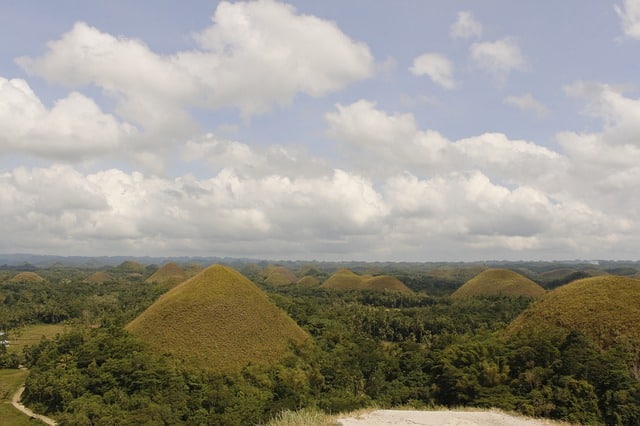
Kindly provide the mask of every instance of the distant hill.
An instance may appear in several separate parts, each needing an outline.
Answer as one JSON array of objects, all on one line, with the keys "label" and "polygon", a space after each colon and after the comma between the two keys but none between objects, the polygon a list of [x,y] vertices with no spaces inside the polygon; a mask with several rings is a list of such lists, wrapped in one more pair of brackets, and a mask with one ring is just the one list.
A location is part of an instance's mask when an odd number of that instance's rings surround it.
[{"label": "distant hill", "polygon": [[292,271],[287,268],[283,266],[270,265],[265,269],[264,273],[266,276],[265,283],[272,286],[278,286],[285,285],[297,282],[298,278]]},{"label": "distant hill", "polygon": [[346,289],[357,290],[398,291],[403,292],[414,293],[406,285],[396,278],[386,275],[381,275],[375,276],[365,275],[361,276],[348,269],[344,268],[339,270],[327,279],[320,287],[329,289],[348,290]]},{"label": "distant hill", "polygon": [[166,286],[171,287],[180,283],[188,278],[187,274],[177,263],[173,262],[168,262],[157,270],[149,277],[144,281],[147,283],[154,283],[161,284]]},{"label": "distant hill", "polygon": [[320,285],[320,281],[317,277],[313,276],[304,276],[297,281],[297,284],[310,287],[316,287]]},{"label": "distant hill", "polygon": [[46,281],[41,276],[34,272],[22,272],[17,274],[8,280],[9,282],[14,283],[37,283]]},{"label": "distant hill", "polygon": [[616,276],[597,276],[571,282],[552,291],[516,318],[506,332],[511,335],[522,332],[547,332],[560,329],[566,331],[577,330],[592,338],[595,342],[604,347],[629,338],[640,341],[640,280],[628,277]]},{"label": "distant hill", "polygon": [[83,282],[88,283],[95,283],[99,284],[107,282],[111,282],[115,280],[114,279],[113,277],[107,273],[102,271],[98,271],[90,275],[83,280]]},{"label": "distant hill", "polygon": [[499,296],[515,296],[540,297],[545,294],[545,290],[538,284],[526,277],[516,272],[506,269],[487,269],[472,278],[452,294],[453,298],[484,296],[492,295]]},{"label": "distant hill", "polygon": [[290,341],[303,342],[308,340],[308,335],[289,317],[272,303],[258,287],[234,269],[219,265],[213,265],[168,291],[125,328],[147,343],[152,350],[160,354],[171,354],[177,362],[186,363],[205,370],[222,371],[237,371],[249,364],[270,364],[278,361],[287,353]]},{"label": "distant hill", "polygon": [[143,274],[145,271],[145,267],[143,264],[133,261],[129,260],[123,262],[113,269],[119,272],[132,273]]}]

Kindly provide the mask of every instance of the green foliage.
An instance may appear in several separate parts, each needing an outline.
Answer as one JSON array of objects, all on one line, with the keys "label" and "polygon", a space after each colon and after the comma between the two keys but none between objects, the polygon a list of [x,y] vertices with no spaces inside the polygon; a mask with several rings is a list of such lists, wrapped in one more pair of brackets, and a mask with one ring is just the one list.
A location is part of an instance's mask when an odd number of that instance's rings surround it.
[{"label": "green foliage", "polygon": [[[66,282],[63,271],[40,271],[48,282],[24,285],[6,283],[0,286],[0,320],[14,333],[16,325],[46,320],[57,323],[64,317],[67,331],[24,348],[24,360],[31,369],[24,398],[33,409],[48,413],[64,424],[222,424],[226,425],[289,424],[329,424],[320,412],[335,413],[373,406],[382,408],[448,406],[494,407],[538,417],[551,417],[584,424],[640,425],[640,346],[634,336],[638,326],[625,322],[624,317],[634,318],[637,284],[608,286],[606,280],[600,292],[573,293],[561,306],[545,311],[546,318],[554,318],[563,327],[528,327],[504,333],[509,324],[526,310],[544,308],[548,296],[535,303],[530,297],[486,296],[459,299],[445,296],[472,268],[459,273],[447,268],[431,273],[405,268],[403,280],[414,288],[432,288],[427,294],[357,290],[334,291],[301,284],[268,288],[271,301],[288,314],[310,336],[302,341],[293,340],[271,363],[252,362],[224,371],[174,361],[176,356],[150,349],[147,342],[122,330],[122,326],[150,306],[164,287],[121,274],[116,282],[80,283],[88,273],[73,271]],[[263,293],[231,273],[223,280],[227,285],[213,288],[196,278],[195,292],[179,285],[165,296],[192,308],[183,310],[193,314],[193,299],[214,307],[209,295],[223,296],[231,302],[225,310],[194,315],[200,325],[219,324],[237,316],[247,323],[268,302]],[[159,315],[149,324],[169,333],[189,334],[191,330],[177,328],[178,321]],[[242,337],[239,324],[231,327],[237,339],[256,343],[259,324],[252,324],[253,333]],[[207,345],[222,339],[197,338],[187,345],[190,351],[204,351]],[[618,312],[591,302],[610,304],[621,293],[625,301]],[[582,307],[581,313],[571,312],[570,300]],[[232,354],[236,347],[219,348],[221,354]],[[362,268],[358,271],[381,273],[382,268]],[[609,328],[608,319],[616,319],[616,328]],[[615,335],[604,344],[603,333]],[[312,271],[310,276],[322,276],[326,272]],[[573,327],[587,322],[592,328]],[[59,309],[66,315],[51,315]],[[162,312],[156,307],[147,312]]]}]

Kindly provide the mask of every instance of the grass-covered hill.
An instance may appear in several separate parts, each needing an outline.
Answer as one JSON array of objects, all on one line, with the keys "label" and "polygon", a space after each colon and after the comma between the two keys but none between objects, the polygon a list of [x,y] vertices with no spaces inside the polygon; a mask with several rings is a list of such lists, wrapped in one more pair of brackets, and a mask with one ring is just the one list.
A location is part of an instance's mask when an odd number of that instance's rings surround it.
[{"label": "grass-covered hill", "polygon": [[640,280],[628,277],[616,276],[598,276],[578,280],[557,288],[535,303],[512,322],[507,331],[509,335],[523,332],[528,333],[562,331],[579,331],[591,338],[602,347],[630,339],[640,342]]},{"label": "grass-covered hill", "polygon": [[34,272],[27,271],[23,272],[17,274],[8,280],[9,282],[14,283],[39,283],[45,281],[43,277]]},{"label": "grass-covered hill", "polygon": [[386,275],[371,276],[369,275],[359,275],[348,269],[344,268],[339,270],[327,279],[321,286],[322,288],[341,290],[357,290],[396,291],[412,293],[414,292],[397,278]]},{"label": "grass-covered hill", "polygon": [[178,284],[188,278],[188,276],[184,269],[180,267],[177,263],[173,262],[168,262],[157,270],[150,276],[144,281],[147,283],[155,283],[168,286],[170,287]]},{"label": "grass-covered hill", "polygon": [[83,282],[88,283],[103,284],[102,283],[115,281],[114,280],[114,278],[109,274],[103,271],[98,271],[86,277],[83,281]]},{"label": "grass-covered hill", "polygon": [[167,292],[125,328],[147,343],[158,354],[170,354],[177,362],[186,363],[198,368],[215,371],[236,371],[250,363],[263,365],[277,362],[287,353],[290,342],[306,342],[309,336],[289,317],[272,303],[258,287],[234,269],[219,265],[213,265]]},{"label": "grass-covered hill", "polygon": [[143,274],[145,271],[145,267],[143,264],[133,261],[125,261],[114,268],[115,271],[125,273],[130,273]]},{"label": "grass-covered hill", "polygon": [[320,281],[317,277],[308,275],[304,276],[297,281],[297,284],[304,286],[311,287],[316,287],[320,285]]},{"label": "grass-covered hill", "polygon": [[283,266],[269,265],[264,272],[265,278],[264,282],[269,285],[274,286],[278,286],[285,285],[297,282],[298,278],[292,271],[287,268]]},{"label": "grass-covered hill", "polygon": [[453,298],[484,296],[494,295],[499,296],[513,296],[540,297],[545,294],[545,290],[539,285],[525,276],[511,270],[505,269],[487,269],[472,278],[452,294]]}]

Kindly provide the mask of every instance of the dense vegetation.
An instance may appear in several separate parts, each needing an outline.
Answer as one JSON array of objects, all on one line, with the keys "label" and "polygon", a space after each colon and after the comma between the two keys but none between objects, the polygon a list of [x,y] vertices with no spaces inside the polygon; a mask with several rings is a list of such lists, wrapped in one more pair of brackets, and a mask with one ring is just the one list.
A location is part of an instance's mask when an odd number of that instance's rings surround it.
[{"label": "dense vegetation", "polygon": [[[68,323],[67,332],[28,348],[20,359],[30,370],[24,400],[33,408],[50,415],[65,425],[106,424],[262,424],[284,410],[314,407],[331,413],[375,405],[382,407],[404,406],[427,407],[435,405],[493,407],[581,423],[640,424],[640,346],[631,338],[604,346],[583,331],[559,332],[537,330],[508,334],[506,328],[534,302],[529,297],[489,296],[454,299],[448,296],[470,278],[465,272],[439,275],[405,270],[395,275],[417,293],[323,289],[305,284],[270,286],[256,268],[253,278],[268,294],[272,301],[287,313],[312,337],[311,345],[292,345],[286,356],[268,365],[249,364],[236,371],[222,372],[175,363],[172,355],[157,353],[122,327],[154,303],[166,288],[143,281],[145,277],[121,268],[108,271],[116,280],[99,284],[81,282],[90,273],[79,271],[37,271],[47,280],[42,283],[0,283],[0,328],[11,332],[24,323]],[[330,276],[324,270],[300,276]]]}]

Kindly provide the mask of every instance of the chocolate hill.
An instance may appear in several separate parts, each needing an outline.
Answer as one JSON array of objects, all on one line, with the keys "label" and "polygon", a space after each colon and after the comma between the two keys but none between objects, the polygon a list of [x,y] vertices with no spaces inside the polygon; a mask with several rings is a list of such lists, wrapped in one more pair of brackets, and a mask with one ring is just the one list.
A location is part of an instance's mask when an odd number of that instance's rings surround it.
[{"label": "chocolate hill", "polygon": [[361,276],[348,269],[344,268],[339,270],[326,280],[321,286],[322,288],[342,290],[359,290],[396,291],[412,293],[412,290],[396,278],[386,275],[371,276],[367,275]]},{"label": "chocolate hill", "polygon": [[188,278],[187,273],[178,265],[174,262],[169,262],[162,266],[149,277],[144,281],[147,283],[155,283],[171,287],[180,283]]},{"label": "chocolate hill", "polygon": [[272,303],[258,287],[234,269],[219,265],[213,265],[168,291],[139,316],[126,326],[128,330],[147,343],[152,350],[160,354],[170,354],[177,362],[212,371],[238,371],[248,364],[272,364],[283,358],[288,351],[290,342],[306,342],[309,336],[289,317]]},{"label": "chocolate hill", "polygon": [[511,296],[540,297],[545,294],[544,288],[528,278],[516,272],[505,269],[488,269],[483,271],[468,281],[451,295],[454,298],[471,297],[480,296]]},{"label": "chocolate hill", "polygon": [[7,281],[14,283],[40,283],[46,281],[41,276],[36,273],[32,272],[21,272],[16,275]]},{"label": "chocolate hill", "polygon": [[98,271],[90,275],[83,280],[83,282],[87,283],[91,283],[102,284],[102,283],[114,281],[113,277],[107,273],[102,271]]},{"label": "chocolate hill", "polygon": [[511,335],[522,332],[529,333],[541,332],[546,333],[560,332],[565,334],[573,330],[581,332],[591,338],[603,348],[612,344],[629,340],[640,342],[640,280],[628,277],[616,276],[598,276],[577,280],[557,288],[535,303],[512,322],[507,331]]}]

